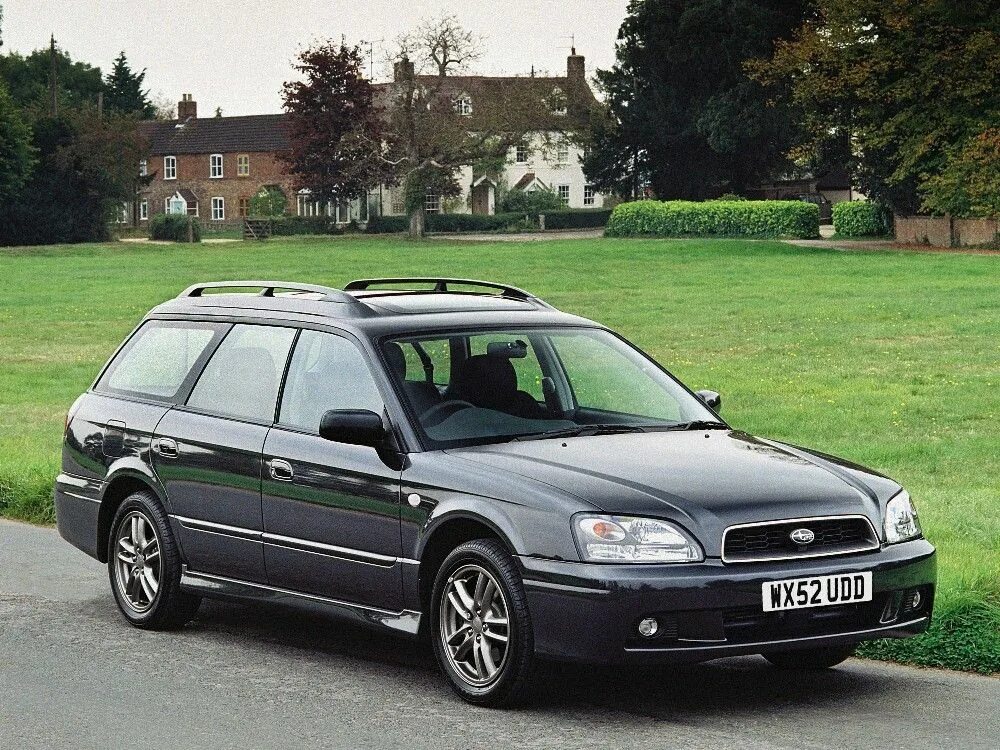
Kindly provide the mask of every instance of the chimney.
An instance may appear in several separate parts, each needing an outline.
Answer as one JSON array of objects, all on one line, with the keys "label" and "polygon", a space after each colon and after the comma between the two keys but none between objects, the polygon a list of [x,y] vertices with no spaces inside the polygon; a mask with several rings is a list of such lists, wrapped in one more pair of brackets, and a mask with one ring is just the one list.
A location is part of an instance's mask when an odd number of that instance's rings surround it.
[{"label": "chimney", "polygon": [[575,47],[572,47],[571,54],[567,59],[567,76],[572,81],[585,81],[586,76],[585,59],[584,55],[577,55]]},{"label": "chimney", "polygon": [[197,103],[192,98],[192,94],[183,94],[180,102],[178,102],[177,111],[178,120],[197,119]]},{"label": "chimney", "polygon": [[413,62],[404,55],[400,60],[394,63],[393,70],[393,78],[395,82],[399,82],[413,78],[415,70]]}]

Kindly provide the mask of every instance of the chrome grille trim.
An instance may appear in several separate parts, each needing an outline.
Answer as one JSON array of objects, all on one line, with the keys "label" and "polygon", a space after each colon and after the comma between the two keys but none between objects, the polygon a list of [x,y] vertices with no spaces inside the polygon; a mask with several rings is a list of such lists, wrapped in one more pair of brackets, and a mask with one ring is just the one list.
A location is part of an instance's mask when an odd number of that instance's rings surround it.
[{"label": "chrome grille trim", "polygon": [[[720,554],[723,563],[736,564],[793,560],[846,555],[877,550],[881,547],[879,535],[871,519],[862,514],[845,514],[839,515],[781,519],[733,525],[726,528],[723,534]],[[831,550],[811,552],[788,552],[763,556],[748,556],[730,557],[726,555],[726,544],[729,533],[734,530],[753,529],[771,526],[802,523],[807,526],[810,522],[827,521],[832,520],[864,520],[870,536],[864,542]]]}]

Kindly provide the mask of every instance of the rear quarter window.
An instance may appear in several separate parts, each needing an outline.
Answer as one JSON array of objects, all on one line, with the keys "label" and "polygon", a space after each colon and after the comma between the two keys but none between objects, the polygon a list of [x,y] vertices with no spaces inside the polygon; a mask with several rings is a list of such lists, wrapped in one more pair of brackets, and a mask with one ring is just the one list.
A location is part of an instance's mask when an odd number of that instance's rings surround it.
[{"label": "rear quarter window", "polygon": [[96,390],[121,395],[148,398],[160,401],[175,401],[228,326],[222,324],[182,321],[147,321],[128,341],[111,362],[98,383]]}]

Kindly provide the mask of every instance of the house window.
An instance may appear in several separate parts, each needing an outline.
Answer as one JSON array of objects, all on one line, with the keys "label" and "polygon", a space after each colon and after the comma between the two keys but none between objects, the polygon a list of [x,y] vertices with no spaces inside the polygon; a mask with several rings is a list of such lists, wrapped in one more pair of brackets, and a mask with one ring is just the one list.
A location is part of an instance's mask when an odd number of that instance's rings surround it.
[{"label": "house window", "polygon": [[243,154],[237,156],[237,176],[244,177],[249,176],[250,172],[249,155]]},{"label": "house window", "polygon": [[177,178],[177,160],[175,156],[164,156],[164,171],[163,180],[172,180]]},{"label": "house window", "polygon": [[458,115],[465,116],[470,116],[472,113],[472,106],[471,99],[467,96],[462,96],[454,101],[454,108]]},{"label": "house window", "polygon": [[299,216],[310,217],[315,217],[330,216],[331,212],[331,205],[328,203],[324,204],[312,199],[308,192],[304,192],[297,195],[297,211]]},{"label": "house window", "polygon": [[116,218],[116,223],[121,224],[126,224],[130,223],[131,203],[126,202],[120,205],[120,209]]},{"label": "house window", "polygon": [[393,215],[401,215],[406,213],[405,202],[405,195],[404,190],[401,188],[395,188],[391,191],[390,212]]},{"label": "house window", "polygon": [[139,163],[139,176],[144,177],[148,175],[148,164],[146,159],[142,159]]},{"label": "house window", "polygon": [[346,224],[350,222],[351,204],[345,201],[336,204],[335,222],[339,224]]},{"label": "house window", "polygon": [[223,156],[220,154],[212,154],[210,157],[210,178],[223,178]]},{"label": "house window", "polygon": [[249,207],[250,199],[245,197],[239,199],[238,208],[238,214],[240,218],[245,218],[249,216]]},{"label": "house window", "polygon": [[584,206],[591,206],[595,205],[595,189],[593,184],[586,184],[584,187],[584,198],[583,200]]},{"label": "house window", "polygon": [[561,89],[555,87],[549,100],[552,113],[556,115],[562,116],[567,114],[567,105],[565,95]]},{"label": "house window", "polygon": [[435,192],[428,190],[425,196],[425,212],[435,214],[441,211],[440,195]]},{"label": "house window", "polygon": [[569,146],[564,140],[557,144],[556,157],[556,161],[560,164],[566,164],[569,160]]},{"label": "house window", "polygon": [[222,197],[213,197],[211,200],[211,219],[214,221],[221,221],[225,220],[225,199]]},{"label": "house window", "polygon": [[526,143],[519,143],[516,148],[515,159],[516,163],[521,164],[526,164],[528,161],[528,148]]},{"label": "house window", "polygon": [[149,216],[149,208],[148,199],[142,199],[139,204],[139,219],[143,221],[148,220]]},{"label": "house window", "polygon": [[557,186],[557,193],[559,198],[563,204],[568,206],[570,201],[570,185],[566,184],[562,184]]}]

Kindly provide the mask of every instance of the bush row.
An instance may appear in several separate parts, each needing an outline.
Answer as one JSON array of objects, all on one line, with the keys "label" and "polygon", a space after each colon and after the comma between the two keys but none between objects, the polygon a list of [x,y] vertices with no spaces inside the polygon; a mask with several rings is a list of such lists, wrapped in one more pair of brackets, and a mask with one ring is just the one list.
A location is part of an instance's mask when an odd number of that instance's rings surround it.
[{"label": "bush row", "polygon": [[150,237],[154,240],[163,240],[181,242],[188,242],[189,220],[191,228],[191,236],[196,243],[201,241],[201,226],[199,220],[191,219],[186,215],[176,214],[157,214],[150,220]]},{"label": "bush row", "polygon": [[608,221],[606,235],[611,236],[705,236],[814,238],[819,236],[819,209],[817,205],[802,201],[710,201],[702,202],[645,200],[621,204],[614,209]]},{"label": "bush row", "polygon": [[555,211],[544,211],[546,230],[553,229],[597,228],[606,226],[613,210],[600,208],[602,209],[567,209]]},{"label": "bush row", "polygon": [[880,236],[889,234],[891,227],[891,218],[888,212],[877,203],[869,201],[849,201],[835,204],[832,209],[832,215],[835,232],[839,235],[860,237],[869,236]]},{"label": "bush row", "polygon": [[[525,224],[525,215],[520,213],[501,213],[493,215],[469,214],[427,214],[426,219],[426,229],[430,232],[487,232],[504,230],[510,227],[517,227]],[[409,231],[409,216],[372,216],[365,230],[370,233],[395,233]]]}]

